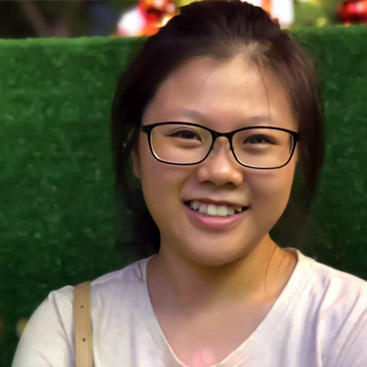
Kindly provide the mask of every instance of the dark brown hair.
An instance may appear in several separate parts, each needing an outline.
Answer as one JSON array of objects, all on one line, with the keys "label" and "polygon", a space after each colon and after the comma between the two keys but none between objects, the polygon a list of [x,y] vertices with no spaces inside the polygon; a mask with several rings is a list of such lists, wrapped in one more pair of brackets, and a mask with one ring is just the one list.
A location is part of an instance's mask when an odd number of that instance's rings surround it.
[{"label": "dark brown hair", "polygon": [[[270,18],[268,14],[260,8],[238,0],[196,2],[181,8],[180,14],[171,19],[158,33],[147,40],[120,80],[116,92],[112,112],[112,142],[115,168],[117,215],[126,205],[132,216],[133,247],[139,256],[146,256],[159,250],[159,231],[147,209],[140,188],[131,180],[130,155],[138,136],[143,112],[159,86],[171,72],[190,59],[199,56],[209,56],[225,60],[241,54],[255,62],[259,69],[272,72],[283,85],[290,95],[292,107],[297,121],[300,136],[299,151],[299,161],[303,180],[303,184],[297,195],[293,197],[285,213],[285,217],[291,208],[298,208],[298,212],[307,213],[316,190],[324,153],[324,142],[320,94],[317,80],[313,67],[304,53],[286,31]],[[117,216],[117,225],[122,218],[127,218],[125,213]]]}]

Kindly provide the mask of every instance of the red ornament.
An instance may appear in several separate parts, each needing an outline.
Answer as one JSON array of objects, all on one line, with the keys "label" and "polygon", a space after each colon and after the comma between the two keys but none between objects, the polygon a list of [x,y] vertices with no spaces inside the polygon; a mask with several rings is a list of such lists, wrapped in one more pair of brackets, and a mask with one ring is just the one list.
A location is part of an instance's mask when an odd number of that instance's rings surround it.
[{"label": "red ornament", "polygon": [[167,20],[173,16],[176,10],[175,5],[173,0],[139,0],[138,7],[146,17],[147,25],[143,33],[146,35],[151,35],[157,32],[159,27],[161,27]]},{"label": "red ornament", "polygon": [[358,23],[367,24],[367,0],[343,0],[341,4],[339,5],[338,10],[338,20],[345,24]]},{"label": "red ornament", "polygon": [[137,6],[124,14],[118,24],[116,36],[135,36],[152,35],[156,33],[160,27],[162,27],[169,19],[175,15],[177,11],[175,5],[174,0],[138,0]]}]

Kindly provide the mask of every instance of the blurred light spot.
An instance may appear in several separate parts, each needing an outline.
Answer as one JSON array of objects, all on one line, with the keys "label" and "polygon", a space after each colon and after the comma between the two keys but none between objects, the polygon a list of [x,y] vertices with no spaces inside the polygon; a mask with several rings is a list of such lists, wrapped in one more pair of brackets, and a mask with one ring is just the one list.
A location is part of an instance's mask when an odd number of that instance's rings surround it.
[{"label": "blurred light spot", "polygon": [[146,23],[146,20],[140,9],[136,8],[133,9],[123,14],[118,24],[118,29],[120,34],[125,34],[129,36],[135,36],[140,34],[141,30],[145,27]]},{"label": "blurred light spot", "polygon": [[171,4],[168,4],[167,7],[167,11],[170,13],[174,13],[176,9],[175,10],[175,6],[172,2]]},{"label": "blurred light spot", "polygon": [[193,357],[192,367],[208,367],[214,364],[215,364],[215,355],[211,348],[207,347],[203,347],[196,352]]},{"label": "blurred light spot", "polygon": [[154,6],[157,8],[162,8],[164,5],[164,1],[162,0],[155,0],[154,2]]},{"label": "blurred light spot", "polygon": [[327,25],[328,21],[329,20],[325,17],[321,17],[317,19],[316,24],[317,27],[322,27],[326,25]]},{"label": "blurred light spot", "polygon": [[161,26],[167,25],[165,24],[173,17],[169,16],[165,16],[162,21]]},{"label": "blurred light spot", "polygon": [[215,356],[213,352],[210,348],[206,347],[205,349],[204,347],[202,354],[203,352],[203,358],[204,362],[210,365],[214,364],[215,362]]}]

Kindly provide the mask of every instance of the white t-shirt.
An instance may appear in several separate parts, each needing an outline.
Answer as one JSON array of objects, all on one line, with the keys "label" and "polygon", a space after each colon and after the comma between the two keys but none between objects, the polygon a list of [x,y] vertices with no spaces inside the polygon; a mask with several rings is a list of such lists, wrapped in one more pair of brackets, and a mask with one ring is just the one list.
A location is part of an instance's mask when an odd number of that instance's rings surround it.
[{"label": "white t-shirt", "polygon": [[[353,276],[321,264],[297,252],[298,262],[290,279],[268,314],[253,333],[235,350],[215,367],[367,367],[367,282]],[[146,274],[147,258],[136,262],[121,270],[109,273],[93,281],[91,286],[94,357],[95,367],[180,367],[185,366],[175,355],[161,329],[153,310],[147,289]],[[29,321],[20,341],[12,367],[74,367],[73,325],[72,312],[72,286],[67,286],[51,293],[35,312]]]}]

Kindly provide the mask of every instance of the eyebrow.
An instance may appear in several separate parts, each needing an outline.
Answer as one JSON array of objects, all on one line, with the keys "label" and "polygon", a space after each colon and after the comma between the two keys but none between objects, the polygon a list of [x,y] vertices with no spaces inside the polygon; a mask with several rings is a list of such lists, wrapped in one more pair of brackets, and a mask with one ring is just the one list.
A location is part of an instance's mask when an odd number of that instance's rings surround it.
[{"label": "eyebrow", "polygon": [[[251,116],[243,119],[239,125],[240,126],[249,126],[256,125],[269,124],[269,126],[274,125],[274,121],[272,119],[270,115],[254,115],[256,116]],[[205,122],[206,120],[204,116],[197,111],[188,109],[189,110],[183,110],[182,113],[189,118],[197,122],[198,121]]]}]

